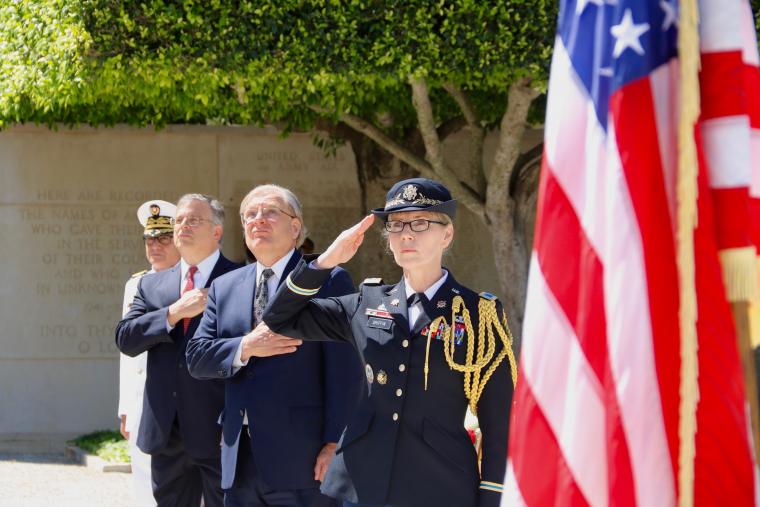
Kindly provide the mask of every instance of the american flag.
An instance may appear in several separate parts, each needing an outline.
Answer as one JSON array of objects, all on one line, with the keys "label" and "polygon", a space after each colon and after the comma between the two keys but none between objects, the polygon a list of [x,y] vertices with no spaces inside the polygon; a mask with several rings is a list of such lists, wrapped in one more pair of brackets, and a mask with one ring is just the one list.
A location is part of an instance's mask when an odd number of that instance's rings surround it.
[{"label": "american flag", "polygon": [[562,0],[549,84],[544,153],[518,381],[512,410],[509,457],[502,506],[676,505],[686,492],[679,490],[679,457],[685,444],[694,446],[692,489],[695,505],[755,505],[756,469],[734,323],[729,302],[751,296],[756,283],[750,222],[760,188],[760,86],[756,37],[751,10],[746,0],[701,0],[699,6],[701,117],[693,130],[699,167],[693,239],[697,389],[695,434],[679,436],[682,363],[681,294],[677,256],[680,86],[679,35],[679,4],[674,0]]}]

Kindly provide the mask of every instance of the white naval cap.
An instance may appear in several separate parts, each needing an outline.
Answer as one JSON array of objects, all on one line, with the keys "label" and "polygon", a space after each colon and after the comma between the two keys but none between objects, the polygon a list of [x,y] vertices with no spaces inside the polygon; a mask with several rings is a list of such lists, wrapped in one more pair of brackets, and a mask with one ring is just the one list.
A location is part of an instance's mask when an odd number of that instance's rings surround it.
[{"label": "white naval cap", "polygon": [[147,201],[140,206],[137,211],[137,216],[139,221],[144,228],[144,237],[153,237],[173,232],[174,221],[176,214],[176,206],[166,201],[157,199]]}]

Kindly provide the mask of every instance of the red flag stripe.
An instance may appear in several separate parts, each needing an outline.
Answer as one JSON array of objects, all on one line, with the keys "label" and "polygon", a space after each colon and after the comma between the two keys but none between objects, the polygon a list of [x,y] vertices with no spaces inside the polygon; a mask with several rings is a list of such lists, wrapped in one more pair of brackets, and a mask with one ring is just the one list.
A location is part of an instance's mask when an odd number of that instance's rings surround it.
[{"label": "red flag stripe", "polygon": [[[699,342],[698,356],[700,401],[697,407],[697,420],[695,476],[695,507],[716,505],[749,506],[754,505],[753,486],[753,467],[745,409],[745,393],[741,375],[727,375],[727,372],[742,372],[736,345],[736,336],[730,307],[725,297],[720,264],[717,257],[716,224],[722,224],[719,216],[715,221],[712,198],[720,192],[708,192],[704,156],[698,151],[700,165],[698,211],[698,227],[695,232],[695,275],[698,309],[697,330]],[[738,196],[733,200],[742,202]]]},{"label": "red flag stripe", "polygon": [[[515,397],[515,406],[519,408],[518,417],[513,418],[511,425],[511,433],[509,454],[512,458],[511,464],[522,498],[526,505],[548,505],[574,507],[584,507],[589,505],[576,483],[551,428],[527,382],[518,382]],[[517,493],[506,489],[505,496]]]},{"label": "red flag stripe", "polygon": [[760,130],[760,70],[758,67],[745,64],[743,68],[743,72],[747,101],[747,114],[749,115],[751,128]]},{"label": "red flag stripe", "polygon": [[[546,283],[534,255],[531,266],[530,278],[531,289],[528,294],[527,303],[530,307],[530,313],[526,314],[524,333],[547,338],[539,343],[523,349],[521,359],[521,380],[517,383],[528,383],[556,439],[575,481],[589,503],[595,506],[606,506],[608,499],[607,474],[608,467],[605,441],[598,436],[605,434],[606,418],[603,389],[592,369],[588,363],[570,324]],[[519,456],[513,456],[516,466],[524,459]]]},{"label": "red flag stripe", "polygon": [[701,104],[701,116],[703,120],[721,117],[747,114],[747,97],[744,86],[744,66],[741,50],[737,48],[736,50],[703,54],[701,58],[700,84]]},{"label": "red flag stripe", "polygon": [[544,167],[541,174],[540,193],[543,202],[536,223],[536,255],[547,284],[574,330],[579,343],[603,390],[602,397],[605,408],[607,441],[616,443],[607,447],[609,471],[609,495],[616,505],[635,505],[635,496],[628,444],[623,429],[614,380],[609,362],[607,343],[602,264],[584,232],[567,197],[548,167]]},{"label": "red flag stripe", "polygon": [[750,226],[751,222],[749,204],[749,187],[715,189],[711,191],[715,209],[715,220],[722,225],[716,232],[718,248],[722,249],[746,247],[752,243]]},{"label": "red flag stripe", "polygon": [[678,322],[679,308],[678,276],[675,261],[675,249],[672,226],[667,215],[662,215],[668,204],[656,130],[658,129],[649,79],[642,79],[631,83],[610,98],[610,109],[617,145],[636,148],[619,151],[621,164],[640,231],[646,274],[649,304],[652,326],[652,339],[664,421],[670,454],[673,477],[677,477],[678,450],[680,363],[680,335]]}]

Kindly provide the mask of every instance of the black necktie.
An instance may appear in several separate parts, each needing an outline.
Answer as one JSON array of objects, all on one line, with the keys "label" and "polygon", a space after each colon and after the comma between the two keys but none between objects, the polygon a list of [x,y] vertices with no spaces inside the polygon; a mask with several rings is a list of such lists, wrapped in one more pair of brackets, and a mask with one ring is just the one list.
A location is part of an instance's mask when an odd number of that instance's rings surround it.
[{"label": "black necktie", "polygon": [[261,274],[258,286],[257,286],[254,304],[254,321],[253,323],[254,327],[260,323],[269,298],[268,281],[274,274],[272,269],[266,268]]},{"label": "black necktie", "polygon": [[427,296],[423,293],[413,293],[407,300],[407,307],[410,308],[418,303],[422,304],[423,309],[426,309],[429,302]]}]

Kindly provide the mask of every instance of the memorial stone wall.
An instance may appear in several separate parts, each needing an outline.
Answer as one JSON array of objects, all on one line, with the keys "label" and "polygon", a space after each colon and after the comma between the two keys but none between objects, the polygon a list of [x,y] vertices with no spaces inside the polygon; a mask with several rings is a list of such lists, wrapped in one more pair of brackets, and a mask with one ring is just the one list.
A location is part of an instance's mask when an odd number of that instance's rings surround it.
[{"label": "memorial stone wall", "polygon": [[[120,127],[109,129],[82,128],[52,131],[42,127],[22,126],[0,131],[0,296],[0,449],[43,450],[58,448],[65,439],[94,430],[115,427],[118,396],[118,354],[114,342],[114,328],[121,315],[123,286],[132,273],[147,268],[136,209],[144,200],[158,198],[174,202],[182,193],[199,192],[216,195],[226,207],[227,217],[222,251],[230,258],[242,262],[245,250],[237,211],[241,199],[256,184],[274,182],[291,188],[302,199],[309,235],[319,249],[326,247],[335,235],[361,218],[361,200],[353,152],[345,146],[330,158],[313,145],[311,134],[295,134],[283,139],[273,128],[170,127],[161,131]],[[466,212],[459,212],[458,239],[452,259],[458,279],[474,286],[494,290],[495,272],[486,230]],[[356,283],[376,272],[376,265],[365,265],[360,257],[348,266]]]}]

